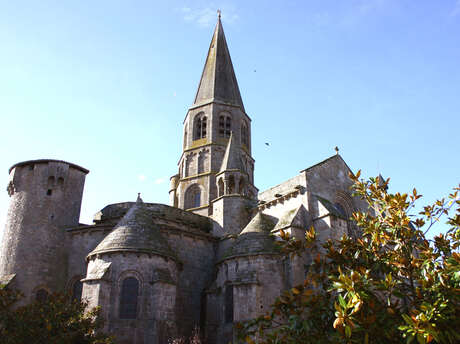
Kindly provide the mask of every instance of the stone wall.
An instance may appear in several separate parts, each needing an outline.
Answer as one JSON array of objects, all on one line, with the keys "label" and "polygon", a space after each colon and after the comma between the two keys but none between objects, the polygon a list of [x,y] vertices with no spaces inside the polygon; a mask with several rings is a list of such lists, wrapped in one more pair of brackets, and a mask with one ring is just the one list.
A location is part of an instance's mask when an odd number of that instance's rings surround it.
[{"label": "stone wall", "polygon": [[36,160],[16,164],[10,171],[10,182],[7,188],[11,198],[7,221],[2,244],[0,263],[0,275],[16,274],[15,284],[26,296],[24,302],[32,299],[37,290],[44,289],[49,292],[64,289],[67,281],[67,265],[68,255],[65,228],[78,225],[85,176],[88,171],[78,166],[66,162],[53,160]]},{"label": "stone wall", "polygon": [[[153,255],[129,253],[114,253],[112,254],[105,254],[101,257],[90,260],[83,290],[83,297],[91,299],[90,306],[100,305],[108,321],[105,329],[108,333],[112,333],[116,336],[118,344],[166,344],[168,339],[176,336],[176,292],[178,277],[178,271],[176,262]],[[139,282],[139,290],[137,306],[137,316],[133,319],[121,319],[120,314],[120,297],[123,280],[129,277],[135,277]],[[110,264],[106,271],[99,271],[108,264]]]}]

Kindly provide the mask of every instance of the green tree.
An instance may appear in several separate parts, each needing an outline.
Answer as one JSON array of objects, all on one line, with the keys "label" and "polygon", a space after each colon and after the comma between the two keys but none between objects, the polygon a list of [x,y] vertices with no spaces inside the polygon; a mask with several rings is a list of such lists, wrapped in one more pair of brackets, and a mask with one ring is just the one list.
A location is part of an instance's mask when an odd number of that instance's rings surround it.
[{"label": "green tree", "polygon": [[110,344],[114,342],[112,338],[100,332],[103,326],[99,307],[85,313],[87,303],[71,299],[68,295],[56,294],[49,295],[45,302],[36,301],[24,306],[14,307],[15,302],[21,297],[20,293],[0,286],[0,343],[5,344],[32,343],[75,344]]},{"label": "green tree", "polygon": [[[460,343],[460,254],[460,202],[457,187],[449,196],[423,208],[419,215],[410,215],[420,197],[415,188],[410,195],[388,192],[388,181],[377,178],[361,180],[359,171],[356,176],[351,175],[355,195],[367,201],[371,211],[353,213],[353,219],[361,231],[358,239],[343,237],[337,242],[329,241],[319,246],[314,228],[308,230],[304,241],[292,239],[287,233],[281,233],[284,252],[293,256],[307,250],[314,258],[303,284],[286,291],[276,300],[269,313],[256,319],[240,325],[240,339],[245,339],[247,343],[409,343]],[[442,216],[447,217],[448,231],[429,240],[425,235]]]}]

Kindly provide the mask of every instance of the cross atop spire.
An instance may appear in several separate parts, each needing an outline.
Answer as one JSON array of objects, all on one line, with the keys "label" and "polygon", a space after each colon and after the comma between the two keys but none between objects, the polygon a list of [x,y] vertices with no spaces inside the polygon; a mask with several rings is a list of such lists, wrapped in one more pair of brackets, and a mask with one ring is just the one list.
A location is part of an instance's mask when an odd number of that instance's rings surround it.
[{"label": "cross atop spire", "polygon": [[194,106],[210,102],[218,102],[231,105],[238,106],[244,111],[244,108],[239,89],[225,37],[221,21],[221,13],[219,9],[217,22],[208,52],[205,65],[202,74],[200,82],[194,102]]}]

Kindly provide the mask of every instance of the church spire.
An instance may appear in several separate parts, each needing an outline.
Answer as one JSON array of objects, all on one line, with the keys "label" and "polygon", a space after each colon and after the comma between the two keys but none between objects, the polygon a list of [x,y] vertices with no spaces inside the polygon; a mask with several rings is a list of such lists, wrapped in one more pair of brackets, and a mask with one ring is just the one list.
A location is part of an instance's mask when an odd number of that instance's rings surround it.
[{"label": "church spire", "polygon": [[241,154],[237,146],[233,136],[233,132],[231,132],[230,135],[229,141],[228,141],[224,157],[222,163],[220,171],[221,172],[234,170],[243,171],[241,159]]},{"label": "church spire", "polygon": [[198,105],[209,102],[219,102],[240,107],[244,112],[244,107],[228,49],[219,13],[217,22],[211,42],[199,85],[193,105]]}]

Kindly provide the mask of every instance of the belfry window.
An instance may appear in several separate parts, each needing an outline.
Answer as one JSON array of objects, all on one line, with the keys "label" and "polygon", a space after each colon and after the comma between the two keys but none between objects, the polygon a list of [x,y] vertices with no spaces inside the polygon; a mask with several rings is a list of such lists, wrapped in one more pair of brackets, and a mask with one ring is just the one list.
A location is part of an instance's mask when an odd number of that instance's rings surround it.
[{"label": "belfry window", "polygon": [[226,115],[221,115],[219,118],[219,136],[222,137],[226,137],[226,138],[230,137],[231,129],[231,117]]},{"label": "belfry window", "polygon": [[197,140],[202,138],[206,138],[207,130],[207,117],[202,114],[201,115],[197,115],[195,118],[194,133],[194,140]]},{"label": "belfry window", "polygon": [[136,278],[132,277],[128,277],[123,280],[121,290],[120,296],[120,300],[119,317],[122,319],[136,319],[137,315],[137,309],[139,289],[139,282]]}]

